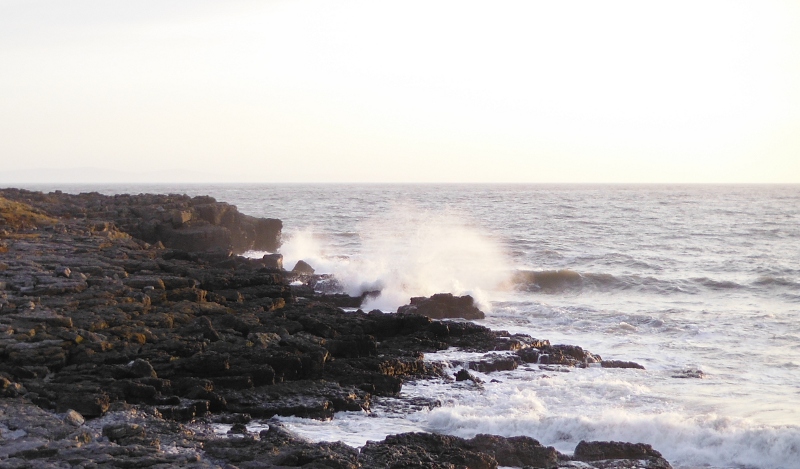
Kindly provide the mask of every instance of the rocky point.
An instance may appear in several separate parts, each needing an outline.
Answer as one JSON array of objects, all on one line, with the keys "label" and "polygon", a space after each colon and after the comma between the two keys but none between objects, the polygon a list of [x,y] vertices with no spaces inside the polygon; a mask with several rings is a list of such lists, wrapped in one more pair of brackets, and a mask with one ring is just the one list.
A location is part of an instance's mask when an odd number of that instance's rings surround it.
[{"label": "rocky point", "polygon": [[[272,418],[279,415],[331,420],[338,411],[370,412],[374,398],[398,396],[404,382],[413,379],[472,379],[467,369],[483,372],[510,370],[522,363],[579,368],[605,362],[583,349],[489,329],[461,319],[482,316],[469,297],[442,295],[414,300],[397,314],[343,310],[338,306],[357,305],[365,298],[316,291],[315,284],[322,278],[306,263],[284,271],[280,253],[253,260],[235,255],[251,249],[276,252],[280,245],[281,220],[253,218],[214,198],[177,195],[121,195],[42,193],[7,188],[0,193],[0,466],[12,468],[91,468],[135,467],[250,468],[281,467],[333,468],[412,467],[436,468],[553,467],[670,467],[658,452],[646,445],[594,442],[579,445],[573,458],[530,438],[479,435],[472,439],[423,433],[392,435],[358,449],[339,443],[311,443],[291,433]],[[443,365],[424,361],[424,354],[455,347],[484,354],[465,365],[461,378],[450,376]],[[261,418],[269,429],[251,434],[246,424]],[[219,422],[232,426],[229,434],[217,432]],[[611,366],[634,366],[625,362],[609,362]]]}]

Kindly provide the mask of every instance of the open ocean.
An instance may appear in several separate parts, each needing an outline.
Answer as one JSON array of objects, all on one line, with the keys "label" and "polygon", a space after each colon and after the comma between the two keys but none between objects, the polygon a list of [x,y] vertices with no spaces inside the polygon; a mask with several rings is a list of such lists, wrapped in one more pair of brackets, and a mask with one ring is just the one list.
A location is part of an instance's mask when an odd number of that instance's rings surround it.
[{"label": "open ocean", "polygon": [[[469,437],[479,433],[526,435],[569,453],[582,438],[650,443],[677,468],[800,468],[800,186],[594,185],[129,185],[22,185],[29,189],[72,192],[131,193],[149,192],[209,195],[233,204],[246,214],[283,219],[285,268],[302,258],[321,273],[332,273],[351,295],[381,287],[383,294],[362,308],[392,311],[413,297],[445,292],[474,295],[488,316],[479,323],[560,343],[578,345],[607,359],[636,361],[647,370],[588,368],[562,372],[541,370],[535,365],[483,376],[484,386],[437,381],[409,383],[402,392],[441,399],[442,407],[401,412],[387,403],[370,414],[342,413],[329,423],[293,418],[282,419],[294,430],[314,440],[342,440],[354,446],[401,431],[424,430]],[[450,362],[455,371],[464,353],[448,350],[427,357]]]}]

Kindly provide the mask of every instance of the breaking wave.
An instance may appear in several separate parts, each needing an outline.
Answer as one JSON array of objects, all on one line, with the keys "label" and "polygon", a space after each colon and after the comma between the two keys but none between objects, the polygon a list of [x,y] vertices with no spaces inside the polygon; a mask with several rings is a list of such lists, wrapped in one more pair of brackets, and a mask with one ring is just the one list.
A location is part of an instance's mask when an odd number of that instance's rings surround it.
[{"label": "breaking wave", "polygon": [[706,290],[762,290],[766,288],[788,289],[796,290],[800,284],[784,277],[774,277],[762,276],[747,284],[726,280],[721,280],[705,277],[699,277],[684,279],[663,279],[651,276],[637,275],[614,275],[606,273],[594,273],[580,272],[569,269],[557,270],[518,270],[511,275],[511,282],[514,288],[521,291],[546,293],[550,294],[566,292],[576,292],[584,290],[600,291],[631,290],[661,294],[680,293],[696,294]]},{"label": "breaking wave", "polygon": [[648,290],[658,293],[670,293],[677,292],[694,293],[692,286],[689,282],[672,282],[658,279],[654,277],[634,275],[620,276],[604,273],[582,273],[567,269],[544,271],[518,270],[512,276],[512,282],[515,288],[522,291],[550,293],[573,292],[588,289],[596,291],[604,291],[633,289]]},{"label": "breaking wave", "polygon": [[365,292],[380,290],[381,295],[366,302],[362,307],[366,309],[376,308],[389,311],[408,303],[411,297],[426,296],[442,292],[473,295],[485,310],[489,308],[487,293],[504,283],[508,275],[507,256],[499,244],[466,217],[446,211],[427,211],[408,206],[398,206],[383,214],[359,224],[360,249],[349,257],[336,257],[325,239],[309,229],[289,234],[281,250],[287,268],[291,268],[298,259],[309,263],[320,273],[331,273],[348,294],[357,296]]}]

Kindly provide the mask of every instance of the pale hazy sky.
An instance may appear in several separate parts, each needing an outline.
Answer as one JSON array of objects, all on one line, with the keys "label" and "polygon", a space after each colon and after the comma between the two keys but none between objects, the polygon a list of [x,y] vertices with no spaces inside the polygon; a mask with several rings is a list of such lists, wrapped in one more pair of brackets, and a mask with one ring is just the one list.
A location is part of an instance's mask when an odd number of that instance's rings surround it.
[{"label": "pale hazy sky", "polygon": [[166,170],[172,180],[198,178],[210,181],[325,182],[800,182],[800,2],[794,1],[452,1],[226,1],[0,0],[0,176],[24,178],[25,170],[48,168],[64,178],[84,167],[141,173]]}]

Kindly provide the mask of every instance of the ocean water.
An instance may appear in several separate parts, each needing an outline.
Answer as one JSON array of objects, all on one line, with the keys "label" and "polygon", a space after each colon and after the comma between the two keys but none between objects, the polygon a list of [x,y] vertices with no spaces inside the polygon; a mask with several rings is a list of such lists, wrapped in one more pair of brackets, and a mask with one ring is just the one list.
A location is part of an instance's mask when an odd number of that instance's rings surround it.
[{"label": "ocean water", "polygon": [[[284,418],[295,431],[315,440],[341,440],[355,446],[400,431],[427,430],[468,437],[478,433],[528,435],[568,453],[582,439],[607,439],[650,443],[678,468],[800,468],[800,186],[390,185],[162,185],[68,186],[40,185],[31,189],[116,193],[163,192],[211,195],[251,215],[280,218],[285,223],[282,251],[287,269],[301,258],[321,272],[332,273],[350,294],[380,288],[384,294],[363,307],[391,312],[414,296],[445,292],[474,295],[488,315],[482,324],[560,343],[579,345],[604,358],[637,361],[647,370],[589,368],[561,372],[526,366],[513,371],[480,376],[485,383],[429,381],[407,384],[404,395],[440,398],[442,407],[398,410],[391,400],[378,401],[372,414],[342,413],[329,422]],[[444,361],[455,371],[470,357],[453,350],[427,355],[428,360]]]}]

